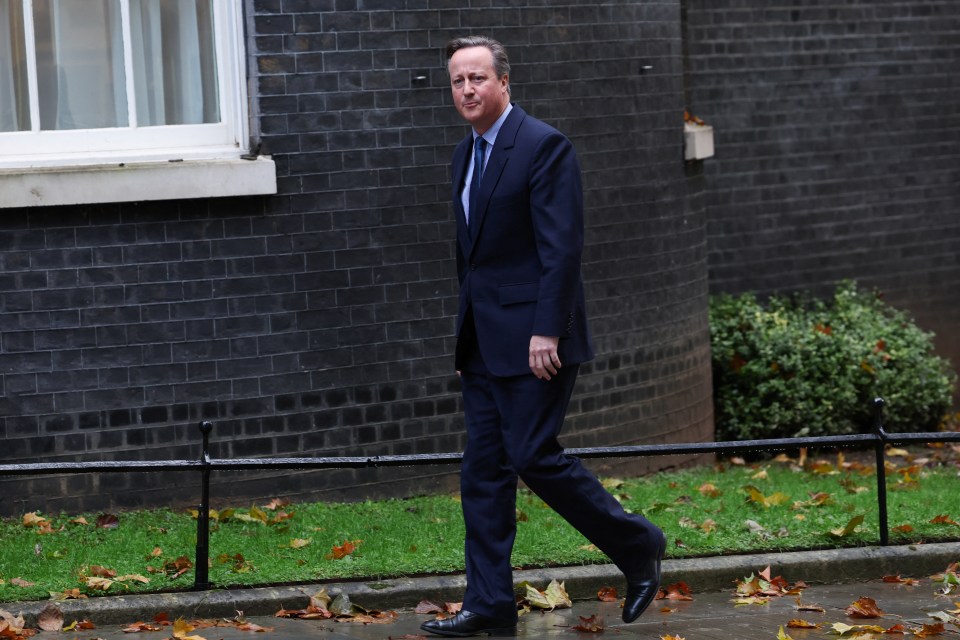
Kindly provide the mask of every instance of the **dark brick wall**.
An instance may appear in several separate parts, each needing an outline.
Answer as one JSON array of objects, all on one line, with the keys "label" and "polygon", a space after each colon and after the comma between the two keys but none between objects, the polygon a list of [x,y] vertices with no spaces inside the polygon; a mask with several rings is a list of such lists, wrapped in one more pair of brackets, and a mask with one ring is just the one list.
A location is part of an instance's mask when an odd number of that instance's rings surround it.
[{"label": "dark brick wall", "polygon": [[[492,33],[510,45],[515,100],[527,110],[568,133],[579,150],[586,183],[587,227],[585,274],[598,358],[583,369],[565,440],[569,446],[704,440],[712,438],[707,303],[706,206],[702,168],[682,162],[683,78],[679,0],[547,3],[511,0],[469,9],[452,0],[249,0],[248,5],[255,109],[263,150],[278,163],[277,197],[10,210],[0,220],[0,449],[3,461],[198,457],[198,421],[214,421],[214,457],[409,454],[460,450],[464,439],[459,390],[452,363],[456,286],[448,162],[454,145],[467,131],[450,102],[441,48],[449,37],[475,31]],[[6,479],[0,482],[0,512],[80,510],[197,502],[196,478],[170,473]],[[242,503],[275,495],[354,499],[366,495],[397,495],[455,487],[456,467],[223,474],[214,476],[214,500]],[[625,465],[633,473],[675,460],[644,460]],[[601,472],[625,469],[593,462]]]},{"label": "dark brick wall", "polygon": [[853,279],[886,292],[888,302],[909,310],[926,330],[936,331],[938,350],[960,367],[960,106],[960,3],[953,0],[851,0],[846,2],[757,0],[686,0],[691,98],[694,111],[716,128],[716,157],[706,162],[710,284],[712,291],[827,290],[836,280]]}]

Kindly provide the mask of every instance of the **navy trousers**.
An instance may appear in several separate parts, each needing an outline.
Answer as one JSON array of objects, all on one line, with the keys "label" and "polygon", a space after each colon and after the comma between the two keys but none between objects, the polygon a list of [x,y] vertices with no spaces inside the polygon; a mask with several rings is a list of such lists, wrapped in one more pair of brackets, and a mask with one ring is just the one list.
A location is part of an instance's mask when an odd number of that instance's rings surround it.
[{"label": "navy trousers", "polygon": [[548,383],[530,374],[503,378],[489,375],[476,353],[461,375],[468,438],[461,473],[461,498],[466,531],[465,549],[467,588],[462,608],[472,612],[503,619],[517,618],[510,560],[516,529],[516,495],[518,478],[610,558],[629,579],[659,547],[660,530],[640,514],[628,514],[578,458],[565,454],[558,438],[580,365],[564,365]]}]

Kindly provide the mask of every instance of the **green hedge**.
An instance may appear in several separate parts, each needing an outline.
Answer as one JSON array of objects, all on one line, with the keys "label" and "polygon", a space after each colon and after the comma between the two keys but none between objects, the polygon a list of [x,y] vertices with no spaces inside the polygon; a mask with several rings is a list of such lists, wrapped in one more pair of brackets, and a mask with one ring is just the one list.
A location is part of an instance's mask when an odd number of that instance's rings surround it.
[{"label": "green hedge", "polygon": [[933,354],[932,335],[919,329],[907,315],[886,305],[878,295],[859,291],[854,282],[839,285],[831,301],[818,300],[807,296],[773,296],[763,305],[751,294],[735,297],[723,295],[710,299],[713,380],[718,440],[731,440],[851,434],[871,430],[871,400],[878,396],[885,398],[884,426],[890,432],[934,431],[950,407],[956,375],[946,360]]}]

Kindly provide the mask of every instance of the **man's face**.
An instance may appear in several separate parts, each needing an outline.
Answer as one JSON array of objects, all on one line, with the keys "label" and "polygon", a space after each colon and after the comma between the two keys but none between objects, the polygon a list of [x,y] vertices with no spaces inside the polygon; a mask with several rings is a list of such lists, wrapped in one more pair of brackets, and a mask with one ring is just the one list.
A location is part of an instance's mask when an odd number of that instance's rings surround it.
[{"label": "man's face", "polygon": [[493,64],[493,55],[487,47],[478,46],[461,49],[455,52],[449,61],[448,66],[454,103],[459,113],[467,121],[481,134],[491,127],[503,112],[509,102],[509,78],[505,75],[501,78],[497,77]]}]

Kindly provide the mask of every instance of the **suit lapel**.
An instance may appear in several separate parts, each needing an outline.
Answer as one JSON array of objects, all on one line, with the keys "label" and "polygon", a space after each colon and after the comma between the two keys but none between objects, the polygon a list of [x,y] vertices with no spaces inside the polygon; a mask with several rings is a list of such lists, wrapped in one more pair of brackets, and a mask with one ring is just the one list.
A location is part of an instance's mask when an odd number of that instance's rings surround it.
[{"label": "suit lapel", "polygon": [[[483,174],[477,198],[477,212],[479,216],[476,235],[471,241],[464,225],[464,233],[468,242],[463,246],[470,246],[468,254],[472,253],[477,240],[481,235],[488,205],[491,197],[507,165],[515,143],[520,124],[526,114],[520,107],[514,105],[500,129]],[[461,206],[458,221],[458,235],[460,219],[464,218]],[[462,176],[457,184],[462,183]],[[463,171],[464,175],[466,171],[465,165]]]}]

